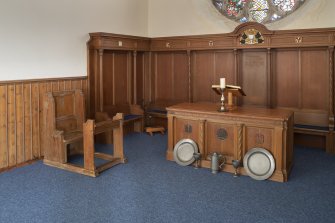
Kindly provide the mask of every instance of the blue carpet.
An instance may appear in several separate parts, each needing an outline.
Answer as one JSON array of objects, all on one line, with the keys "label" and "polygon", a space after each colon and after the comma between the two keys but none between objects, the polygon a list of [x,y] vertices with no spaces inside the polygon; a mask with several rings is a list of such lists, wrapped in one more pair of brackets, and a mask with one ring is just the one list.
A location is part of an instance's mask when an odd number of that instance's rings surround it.
[{"label": "blue carpet", "polygon": [[125,153],[129,162],[114,167],[104,172],[96,179],[46,166],[40,162],[0,174],[0,222],[177,222],[275,222],[335,222],[335,157],[317,149],[295,148],[295,164],[287,184],[268,181],[255,181],[245,175],[234,179],[230,173],[221,173],[213,176],[209,169],[195,169],[191,167],[182,167],[173,162],[165,160],[167,137],[159,134],[152,136],[134,133],[125,137]]}]

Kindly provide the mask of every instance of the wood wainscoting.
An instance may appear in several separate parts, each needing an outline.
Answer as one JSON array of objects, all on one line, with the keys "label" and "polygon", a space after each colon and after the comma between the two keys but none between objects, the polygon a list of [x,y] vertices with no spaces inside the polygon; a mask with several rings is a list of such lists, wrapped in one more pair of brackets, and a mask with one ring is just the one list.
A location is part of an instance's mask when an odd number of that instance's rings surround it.
[{"label": "wood wainscoting", "polygon": [[88,93],[87,77],[75,77],[71,78],[48,79],[34,80],[10,81],[0,81],[0,172],[7,170],[16,166],[20,166],[42,157],[44,153],[44,149],[41,145],[41,134],[44,134],[40,130],[42,125],[41,120],[42,120],[41,113],[43,102],[43,94],[46,92],[79,89],[83,90],[85,97]]},{"label": "wood wainscoting", "polygon": [[[210,88],[214,84],[218,84],[219,78],[225,77],[227,84],[237,85],[242,87],[247,96],[237,99],[237,104],[241,106],[288,109],[294,112],[295,133],[310,135],[317,135],[325,139],[327,145],[326,150],[331,153],[335,153],[333,145],[334,137],[334,66],[335,28],[302,29],[298,30],[268,30],[264,25],[252,22],[239,24],[232,33],[185,36],[148,38],[107,33],[90,33],[90,39],[87,44],[88,50],[88,78],[91,91],[89,96],[90,106],[89,116],[93,117],[95,111],[106,111],[112,108],[120,109],[123,105],[138,104],[144,107],[149,115],[151,109],[163,112],[167,106],[182,102],[210,102],[219,103],[220,97]],[[158,126],[160,122],[147,122],[147,125]]]}]

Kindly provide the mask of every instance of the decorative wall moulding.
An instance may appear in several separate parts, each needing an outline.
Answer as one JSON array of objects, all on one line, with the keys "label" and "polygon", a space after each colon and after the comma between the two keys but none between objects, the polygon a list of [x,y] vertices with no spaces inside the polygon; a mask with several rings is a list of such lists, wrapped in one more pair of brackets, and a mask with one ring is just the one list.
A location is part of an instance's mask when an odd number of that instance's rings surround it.
[{"label": "decorative wall moulding", "polygon": [[[300,30],[281,30],[275,31],[269,30],[262,24],[254,22],[246,22],[237,26],[233,32],[222,34],[215,34],[184,36],[168,37],[149,38],[106,33],[90,33],[90,39],[87,46],[91,49],[120,50],[147,51],[188,51],[192,50],[225,49],[265,48],[304,47],[309,47],[330,46],[335,45],[335,28],[302,29]],[[248,38],[252,36],[252,40]]]}]

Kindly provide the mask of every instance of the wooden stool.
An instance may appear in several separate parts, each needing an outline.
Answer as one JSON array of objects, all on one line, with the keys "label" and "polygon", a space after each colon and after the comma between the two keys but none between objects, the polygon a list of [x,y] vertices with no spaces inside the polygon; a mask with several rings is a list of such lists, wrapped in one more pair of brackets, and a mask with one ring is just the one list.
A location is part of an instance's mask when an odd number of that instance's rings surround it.
[{"label": "wooden stool", "polygon": [[157,126],[155,127],[146,127],[145,130],[149,135],[153,136],[153,133],[156,132],[161,132],[162,135],[163,133],[164,135],[165,131],[164,127]]}]

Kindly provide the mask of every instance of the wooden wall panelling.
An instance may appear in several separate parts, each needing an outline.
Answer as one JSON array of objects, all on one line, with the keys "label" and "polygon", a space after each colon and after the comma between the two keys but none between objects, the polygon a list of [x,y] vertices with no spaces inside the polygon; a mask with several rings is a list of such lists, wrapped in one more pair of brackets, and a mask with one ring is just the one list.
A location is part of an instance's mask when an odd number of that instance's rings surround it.
[{"label": "wooden wall panelling", "polygon": [[44,93],[50,91],[56,91],[65,89],[82,89],[85,94],[87,94],[87,83],[86,78],[79,77],[77,78],[70,78],[47,80],[33,80],[0,82],[0,171],[21,165],[32,160],[40,158],[43,156],[44,149],[41,145],[42,135],[41,126],[42,122],[41,111],[43,104],[42,98]]},{"label": "wooden wall panelling", "polygon": [[8,166],[8,149],[7,151],[8,145],[8,130],[7,125],[8,127],[7,116],[7,108],[8,110],[7,103],[7,98],[8,94],[7,91],[8,86],[6,85],[0,85],[0,146],[0,169]]},{"label": "wooden wall panelling", "polygon": [[86,111],[88,112],[87,115],[88,118],[92,118],[95,116],[94,113],[96,107],[96,103],[97,103],[95,99],[96,97],[96,76],[97,68],[95,65],[98,59],[97,56],[97,50],[95,49],[88,49],[87,51],[87,55],[88,59],[87,60],[88,66],[87,70],[90,75],[88,75],[88,91],[87,104],[89,109]]},{"label": "wooden wall panelling", "polygon": [[299,107],[299,101],[301,97],[300,95],[301,89],[299,69],[299,50],[295,48],[296,49],[277,49],[273,52],[274,58],[274,72],[273,81],[274,107],[283,108],[288,108],[290,109]]},{"label": "wooden wall panelling", "polygon": [[[267,58],[267,52],[264,50],[243,50],[241,53],[241,69],[240,73],[241,77],[242,87],[247,96],[242,98],[243,103],[244,105],[261,106],[268,106],[268,91],[269,85],[268,87]],[[257,80],[257,82],[254,81]]]},{"label": "wooden wall panelling", "polygon": [[155,54],[154,63],[155,70],[154,71],[154,84],[155,88],[154,95],[155,96],[154,100],[155,102],[160,101],[167,101],[173,98],[173,53],[164,52],[162,53],[157,53]]},{"label": "wooden wall panelling", "polygon": [[334,107],[334,46],[329,46],[331,47],[328,47],[329,68],[329,128],[330,130],[334,130],[334,112],[335,114]]},{"label": "wooden wall panelling", "polygon": [[323,49],[306,49],[302,51],[302,57],[301,61],[302,65],[302,106],[307,109],[324,110],[328,111],[329,97],[327,93],[329,90],[329,79],[328,70],[329,72],[328,54],[327,50]]},{"label": "wooden wall panelling", "polygon": [[[103,93],[104,95],[108,95],[108,97],[104,97],[104,106],[113,106],[115,103],[115,89],[114,82],[115,76],[114,63],[115,52],[106,50],[104,53],[103,60],[104,82],[103,89]],[[99,91],[95,92],[98,93]]]},{"label": "wooden wall panelling", "polygon": [[16,109],[15,104],[16,104],[15,100],[16,90],[16,83],[9,85],[8,84],[8,88],[7,92],[8,96],[8,102],[7,100],[8,106],[8,111],[7,115],[8,123],[7,129],[8,127],[8,145],[7,143],[8,151],[8,166],[12,166],[16,165],[17,161],[16,156],[17,152],[16,145]]},{"label": "wooden wall panelling", "polygon": [[[127,91],[127,97],[126,104],[133,104],[134,102],[133,94],[134,90],[134,75],[136,75],[135,72],[134,65],[135,61],[134,60],[134,56],[136,56],[136,53],[134,52],[127,52],[127,56],[126,73],[126,77],[127,83],[126,87]],[[115,95],[117,95],[116,93]]]},{"label": "wooden wall panelling", "polygon": [[33,158],[32,147],[32,107],[32,84],[30,83],[22,83],[23,87],[23,138],[23,144],[25,161],[34,159]]},{"label": "wooden wall panelling", "polygon": [[176,52],[156,52],[154,56],[154,81],[151,83],[154,84],[154,99],[155,103],[164,103],[162,102],[171,103],[184,102],[190,100],[189,89],[189,75],[190,71],[189,60],[189,54],[184,51],[178,51]]},{"label": "wooden wall panelling", "polygon": [[273,50],[269,48],[267,48],[266,68],[267,70],[267,107],[272,108],[274,108],[274,103],[273,86],[273,77],[274,73],[273,66]]},{"label": "wooden wall panelling", "polygon": [[99,98],[102,107],[100,111],[106,111],[112,113],[117,113],[117,106],[124,106],[127,104],[131,103],[133,99],[132,95],[133,89],[132,91],[133,82],[131,78],[132,74],[133,64],[133,56],[131,52],[125,51],[116,51],[104,50],[102,70],[98,73],[101,73],[99,82],[104,82],[99,84],[99,87],[102,83],[102,88],[97,87],[96,90],[97,94],[99,94]]},{"label": "wooden wall panelling", "polygon": [[143,96],[144,104],[146,105],[151,103],[152,99],[151,95],[152,93],[153,84],[151,84],[152,80],[152,65],[151,67],[152,61],[152,53],[150,52],[144,52],[144,56],[143,73],[144,84],[143,85]]},{"label": "wooden wall panelling", "polygon": [[[213,63],[214,67],[214,72],[213,83],[211,84],[219,84],[220,82],[220,78],[226,78],[226,84],[235,85],[237,85],[237,80],[235,68],[235,55],[233,50],[228,50],[224,51],[215,51],[214,55],[214,59]],[[214,94],[214,102],[219,102],[220,100],[220,96],[215,93]],[[211,86],[206,90],[214,92],[212,91]]]},{"label": "wooden wall panelling", "polygon": [[15,114],[16,124],[16,163],[21,163],[25,161],[24,144],[25,133],[24,130],[24,116],[23,118],[24,111],[23,90],[23,83],[20,83],[15,85],[15,105],[16,110]]},{"label": "wooden wall panelling", "polygon": [[42,111],[44,100],[43,102],[43,97],[46,92],[50,92],[51,90],[49,86],[49,81],[47,81],[39,83],[39,92],[38,90],[39,95],[38,102],[39,102],[38,109],[39,107],[38,116],[38,125],[39,141],[38,139],[39,146],[38,150],[39,157],[44,155],[44,148],[40,145],[44,145],[43,139],[44,138],[40,136],[40,133],[43,128],[42,115]]},{"label": "wooden wall panelling", "polygon": [[181,51],[173,54],[173,98],[169,100],[173,100],[176,102],[186,102],[190,100],[189,77],[189,55],[187,52]]},{"label": "wooden wall panelling", "polygon": [[32,133],[32,159],[38,158],[41,157],[40,142],[40,83],[36,82],[32,82],[34,83],[31,83],[32,87],[31,105],[32,111],[31,115],[32,123],[31,121],[32,127],[31,125]]},{"label": "wooden wall panelling", "polygon": [[207,51],[195,51],[192,55],[192,83],[191,85],[193,90],[192,91],[193,102],[197,102],[206,101],[214,102],[216,97],[215,93],[211,89],[211,85],[214,83],[215,73],[214,61],[215,55],[213,52]]},{"label": "wooden wall panelling", "polygon": [[328,54],[327,49],[323,48],[315,48],[310,48],[301,50],[301,83],[302,89],[301,94],[302,98],[301,105],[303,110],[311,111],[306,114],[298,114],[295,116],[297,120],[303,123],[312,125],[321,126],[328,126],[329,98],[329,69]]},{"label": "wooden wall panelling", "polygon": [[144,53],[142,52],[137,52],[136,55],[134,67],[134,97],[133,95],[134,100],[134,104],[144,105],[144,90],[145,86],[144,77],[144,68],[145,60]]}]

